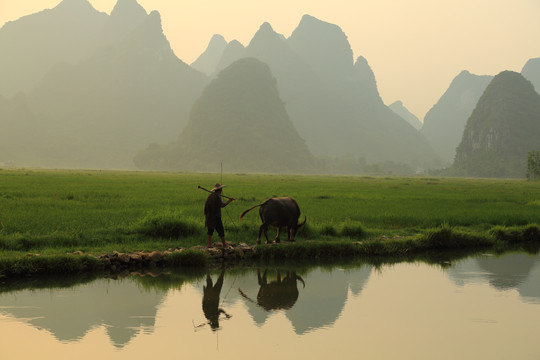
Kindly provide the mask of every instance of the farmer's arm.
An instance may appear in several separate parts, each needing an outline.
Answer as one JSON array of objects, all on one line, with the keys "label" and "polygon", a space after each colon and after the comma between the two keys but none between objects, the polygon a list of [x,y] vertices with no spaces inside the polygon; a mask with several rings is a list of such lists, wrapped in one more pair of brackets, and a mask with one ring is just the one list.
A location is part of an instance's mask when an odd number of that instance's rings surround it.
[{"label": "farmer's arm", "polygon": [[235,200],[234,198],[230,197],[227,202],[221,204],[221,206],[222,208],[226,206],[234,200]]}]

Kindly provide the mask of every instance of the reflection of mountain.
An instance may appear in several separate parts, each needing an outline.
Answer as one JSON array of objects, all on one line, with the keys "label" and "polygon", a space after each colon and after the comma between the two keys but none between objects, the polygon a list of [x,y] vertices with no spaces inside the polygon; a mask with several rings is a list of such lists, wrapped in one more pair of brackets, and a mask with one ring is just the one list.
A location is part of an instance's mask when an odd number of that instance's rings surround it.
[{"label": "reflection of mountain", "polygon": [[152,332],[154,327],[157,308],[162,302],[165,296],[165,292],[159,291],[143,291],[133,280],[117,281],[103,279],[88,284],[59,289],[29,290],[0,294],[0,312],[8,316],[23,319],[36,328],[49,331],[60,341],[73,341],[83,338],[90,330],[104,325],[111,341],[116,347],[123,347],[139,332]]},{"label": "reflection of mountain", "polygon": [[476,259],[480,267],[487,272],[489,281],[492,286],[500,290],[506,290],[519,287],[525,280],[538,260],[525,254],[512,254],[501,257],[503,258],[485,257],[480,257]]},{"label": "reflection of mountain", "polygon": [[[349,289],[355,295],[359,295],[371,273],[371,267],[361,267],[363,268],[345,271],[341,270],[329,270],[318,268],[313,270],[307,276],[302,276],[306,284],[305,288],[298,282],[299,295],[295,304],[284,313],[291,322],[296,334],[302,335],[314,330],[332,325],[340,315],[347,301]],[[244,299],[249,313],[257,325],[263,325],[272,313],[265,310],[255,303]],[[242,283],[241,288],[244,292],[254,298],[259,290],[257,283],[257,277],[255,273],[250,281]],[[270,271],[268,274],[270,282]]]},{"label": "reflection of mountain", "polygon": [[358,295],[369,277],[371,273],[371,267],[361,267],[363,268],[348,271],[334,270],[330,272],[319,269],[310,274],[309,278],[306,279],[306,287],[301,293],[297,304],[287,312],[287,317],[290,319],[297,334],[304,334],[313,330],[331,325],[335,322],[340,315],[348,298],[348,289],[350,288],[353,294]]},{"label": "reflection of mountain", "polygon": [[529,301],[540,302],[540,255],[532,256],[522,253],[504,255],[500,257],[488,256],[482,256],[475,258],[471,258],[459,263],[448,271],[450,277],[457,285],[462,286],[468,283],[474,282],[479,277],[488,280],[491,286],[498,290],[503,291],[514,289],[518,291],[521,297]]},{"label": "reflection of mountain", "polygon": [[371,266],[364,266],[360,268],[349,269],[351,270],[345,270],[345,274],[348,279],[349,288],[354,296],[358,296],[361,292],[368,281],[370,277],[372,268]]},{"label": "reflection of mountain", "polygon": [[532,268],[530,273],[523,283],[519,286],[518,290],[521,296],[529,302],[540,303],[540,263],[537,257],[537,262],[533,268]]}]

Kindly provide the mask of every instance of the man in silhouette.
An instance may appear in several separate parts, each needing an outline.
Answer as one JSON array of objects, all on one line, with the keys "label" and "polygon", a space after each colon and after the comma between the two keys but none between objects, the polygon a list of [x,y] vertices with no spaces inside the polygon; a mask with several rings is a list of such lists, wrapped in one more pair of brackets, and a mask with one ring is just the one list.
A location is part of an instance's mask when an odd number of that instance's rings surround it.
[{"label": "man in silhouette", "polygon": [[211,239],[215,229],[216,230],[222,242],[224,248],[228,247],[227,246],[225,239],[224,229],[220,210],[234,200],[234,198],[230,198],[225,202],[223,202],[221,197],[224,185],[216,183],[210,194],[206,200],[204,209],[205,217],[205,225],[208,229],[207,234],[207,247],[210,248],[212,247]]},{"label": "man in silhouette", "polygon": [[225,270],[226,269],[222,269],[221,273],[214,286],[209,272],[207,273],[206,282],[206,286],[203,286],[203,297],[202,306],[204,314],[208,321],[213,331],[219,330],[219,318],[221,314],[224,314],[227,320],[232,315],[227,314],[223,309],[219,308],[220,297],[220,293],[222,288],[224,278]]}]

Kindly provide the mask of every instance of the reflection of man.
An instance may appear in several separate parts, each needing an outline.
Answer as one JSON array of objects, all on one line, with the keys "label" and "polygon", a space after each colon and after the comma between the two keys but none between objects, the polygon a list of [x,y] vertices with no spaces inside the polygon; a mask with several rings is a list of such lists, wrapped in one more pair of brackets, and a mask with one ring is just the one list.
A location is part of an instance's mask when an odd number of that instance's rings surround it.
[{"label": "reflection of man", "polygon": [[206,317],[213,331],[219,329],[219,316],[223,313],[227,319],[231,317],[231,315],[227,314],[223,309],[219,308],[220,294],[222,288],[224,277],[225,271],[224,268],[214,286],[210,274],[211,273],[207,273],[206,282],[206,286],[203,286],[203,297],[202,306],[205,317]]}]

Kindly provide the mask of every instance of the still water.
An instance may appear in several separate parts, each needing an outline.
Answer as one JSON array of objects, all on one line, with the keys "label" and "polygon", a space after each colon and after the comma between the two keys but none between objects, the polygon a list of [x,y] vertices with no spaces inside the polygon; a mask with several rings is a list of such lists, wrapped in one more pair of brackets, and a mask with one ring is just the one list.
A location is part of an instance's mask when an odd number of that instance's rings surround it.
[{"label": "still water", "polygon": [[30,287],[18,284],[16,288],[0,287],[0,359],[226,359],[507,359],[540,359],[540,255],[515,253],[502,256],[481,255],[460,260],[446,266],[429,265],[424,263],[402,263],[377,267],[368,265],[275,269],[235,269],[198,274],[173,273],[151,276],[132,275],[119,279],[97,279],[75,284],[40,284]]}]

